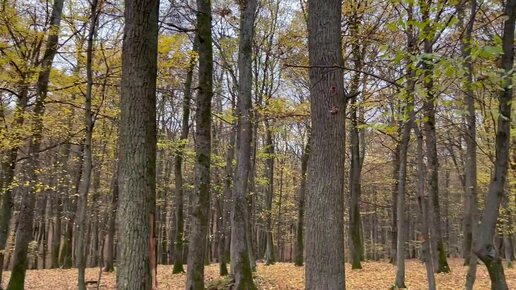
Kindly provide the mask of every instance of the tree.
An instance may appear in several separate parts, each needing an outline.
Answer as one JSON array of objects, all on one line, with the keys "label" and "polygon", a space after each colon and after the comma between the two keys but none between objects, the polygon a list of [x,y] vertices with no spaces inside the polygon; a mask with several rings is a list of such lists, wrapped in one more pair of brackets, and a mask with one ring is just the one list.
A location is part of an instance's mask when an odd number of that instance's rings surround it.
[{"label": "tree", "polygon": [[342,67],[343,63],[341,40],[341,1],[336,0],[324,1],[308,0],[308,38],[311,109],[311,133],[312,139],[310,160],[308,165],[305,225],[306,229],[305,248],[306,253],[305,262],[305,280],[307,289],[345,289],[344,268],[343,203],[343,192],[345,120],[346,110]]},{"label": "tree", "polygon": [[[175,203],[175,220],[174,259],[173,274],[184,272],[183,266],[184,262],[183,256],[184,224],[184,210],[183,201],[184,197],[183,178],[183,159],[185,144],[188,140],[190,111],[190,104],[192,93],[191,87],[192,87],[193,72],[195,67],[194,56],[192,56],[184,85],[184,94],[182,107],[182,111],[180,143],[174,160],[174,180],[176,188]],[[193,49],[196,52],[197,40],[194,40]]]},{"label": "tree", "polygon": [[414,30],[413,19],[413,5],[409,5],[407,9],[408,18],[407,35],[407,48],[408,54],[406,57],[406,83],[405,94],[402,98],[404,101],[402,105],[402,116],[406,121],[402,122],[399,150],[399,167],[397,179],[397,214],[397,235],[396,266],[397,268],[395,282],[395,287],[400,288],[406,288],[405,283],[405,255],[407,223],[406,217],[405,198],[407,189],[408,154],[412,129],[414,125],[415,118],[414,105],[415,101],[416,77],[415,65],[413,60],[417,47],[416,39]]},{"label": "tree", "polygon": [[122,63],[120,133],[119,138],[120,154],[118,183],[119,181],[119,207],[117,213],[119,250],[118,248],[117,289],[153,289],[155,279],[154,272],[155,258],[153,254],[154,240],[156,173],[156,96],[158,13],[159,1],[155,0],[147,1],[135,0],[125,2],[125,9],[124,16],[125,20]]},{"label": "tree", "polygon": [[251,118],[252,114],[252,42],[254,31],[255,12],[257,4],[256,0],[240,1],[240,23],[238,59],[238,117],[237,150],[237,164],[235,176],[235,182],[232,199],[233,205],[231,216],[231,269],[234,281],[234,285],[235,289],[250,289],[248,290],[256,289],[252,278],[251,263],[248,252],[248,246],[247,228],[249,223],[248,204],[246,196],[248,191],[248,178],[250,174],[251,162],[251,152],[252,130]]},{"label": "tree", "polygon": [[491,281],[491,289],[496,290],[503,290],[508,289],[506,281],[502,262],[498,252],[493,243],[499,213],[499,209],[504,196],[508,169],[510,141],[511,111],[511,104],[513,97],[513,82],[514,46],[516,15],[516,0],[510,0],[506,2],[504,14],[507,16],[504,22],[504,28],[502,40],[503,53],[499,64],[501,71],[501,90],[498,97],[498,114],[495,149],[494,173],[486,197],[484,211],[477,237],[478,243],[475,247],[475,253],[482,262],[486,265]]},{"label": "tree", "polygon": [[211,105],[213,93],[213,66],[211,6],[211,0],[197,0],[197,31],[199,62],[199,90],[196,101],[196,135],[195,144],[196,152],[195,175],[196,185],[192,201],[193,206],[191,220],[191,230],[188,253],[188,266],[186,290],[204,289],[204,264],[206,253],[209,214],[210,206],[211,129],[212,119]]},{"label": "tree", "polygon": [[85,277],[86,260],[85,243],[87,206],[88,202],[88,195],[91,182],[92,164],[92,139],[94,122],[92,110],[93,80],[92,64],[93,60],[93,47],[98,15],[97,7],[98,1],[94,0],[91,4],[91,21],[87,41],[86,61],[87,79],[87,84],[85,96],[84,107],[85,138],[84,142],[82,178],[79,187],[78,228],[76,255],[77,259],[78,275],[78,284],[80,290],[86,290]]},{"label": "tree", "polygon": [[423,125],[423,133],[425,137],[426,155],[428,162],[427,168],[428,174],[427,182],[429,191],[432,198],[432,206],[434,219],[432,228],[433,238],[432,242],[436,251],[437,266],[435,270],[439,272],[449,273],[450,269],[447,262],[446,251],[445,252],[441,224],[441,219],[439,197],[439,185],[438,178],[439,164],[437,152],[436,117],[435,107],[436,93],[436,89],[434,83],[434,65],[433,46],[436,40],[435,29],[432,25],[430,16],[430,12],[432,3],[421,1],[420,6],[424,26],[421,34],[423,38],[423,50],[424,54],[422,60],[423,78],[423,85],[425,89],[425,93],[422,110],[424,116]]},{"label": "tree", "polygon": [[50,20],[50,32],[47,39],[44,53],[41,63],[41,70],[38,75],[36,97],[31,125],[32,133],[28,146],[28,160],[25,171],[29,184],[22,197],[20,215],[21,217],[19,221],[16,235],[15,248],[13,256],[13,268],[7,289],[11,290],[24,289],[25,276],[28,265],[28,247],[32,237],[35,197],[37,191],[39,162],[40,152],[42,139],[43,123],[42,119],[45,111],[45,101],[47,97],[50,73],[55,55],[58,47],[59,31],[63,7],[63,0],[57,0],[53,2],[52,13]]}]

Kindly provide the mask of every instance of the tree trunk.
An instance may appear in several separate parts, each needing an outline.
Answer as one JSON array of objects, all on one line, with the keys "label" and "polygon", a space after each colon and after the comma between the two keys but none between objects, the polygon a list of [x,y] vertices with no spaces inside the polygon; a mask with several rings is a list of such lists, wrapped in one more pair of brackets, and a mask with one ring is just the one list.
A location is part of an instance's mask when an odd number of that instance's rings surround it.
[{"label": "tree trunk", "polygon": [[199,62],[199,91],[197,95],[196,106],[196,128],[195,149],[196,153],[195,174],[195,189],[192,198],[191,230],[189,238],[187,278],[186,287],[187,290],[200,290],[204,289],[204,261],[208,254],[206,250],[209,220],[210,200],[210,178],[211,146],[211,126],[212,120],[211,109],[211,105],[213,94],[213,55],[211,25],[212,21],[211,6],[211,0],[197,0],[197,31]]},{"label": "tree trunk", "polygon": [[155,212],[156,194],[156,100],[157,54],[158,19],[159,0],[135,0],[125,2],[125,18],[124,37],[122,53],[123,63],[122,67],[120,131],[119,142],[120,149],[119,170],[119,206],[117,213],[118,229],[117,288],[126,290],[133,289],[151,289],[155,287],[153,262]]},{"label": "tree trunk", "polygon": [[[407,119],[402,123],[400,140],[399,169],[397,181],[398,192],[397,195],[397,239],[396,262],[397,268],[395,282],[395,287],[402,288],[406,288],[405,283],[405,260],[407,229],[405,202],[406,189],[407,185],[407,157],[409,149],[410,139],[415,117],[414,107],[414,103],[416,79],[416,73],[412,59],[416,49],[417,41],[414,35],[414,29],[411,23],[407,28],[407,48],[408,54],[406,58],[406,86],[405,91],[406,95],[402,109],[402,116]],[[409,22],[413,20],[413,5],[409,4],[408,15]]]},{"label": "tree trunk", "polygon": [[112,197],[108,221],[108,229],[105,246],[105,250],[104,269],[103,271],[108,272],[114,272],[114,257],[115,245],[114,241],[115,237],[116,219],[117,206],[118,200],[119,191],[118,178],[118,165],[116,165],[114,174],[113,175],[111,183],[111,189]]},{"label": "tree trunk", "polygon": [[423,136],[416,124],[415,126],[417,138],[417,173],[418,177],[417,188],[417,197],[420,210],[421,224],[422,255],[424,260],[428,282],[428,290],[436,290],[436,285],[434,273],[433,256],[430,237],[429,223],[433,220],[431,216],[430,206],[428,194],[426,194],[425,187],[425,167],[423,158]]},{"label": "tree trunk", "polygon": [[247,229],[249,221],[248,210],[248,203],[246,198],[248,191],[248,178],[250,173],[251,163],[251,152],[252,130],[251,119],[252,111],[252,43],[254,32],[255,12],[257,5],[257,0],[240,1],[240,24],[238,62],[239,77],[238,82],[238,140],[237,165],[235,177],[235,184],[233,194],[233,205],[231,217],[231,269],[234,280],[234,289],[241,290],[249,290],[256,289],[252,277],[251,261],[249,259]]},{"label": "tree trunk", "polygon": [[84,144],[82,177],[79,187],[78,211],[77,220],[78,222],[76,240],[77,242],[76,255],[78,271],[78,284],[79,290],[86,290],[85,278],[86,258],[86,249],[85,244],[88,237],[85,236],[86,230],[86,224],[88,197],[89,190],[91,182],[92,164],[92,139],[94,122],[93,117],[92,108],[93,70],[92,66],[93,62],[93,45],[97,20],[98,16],[97,9],[97,4],[98,0],[93,0],[91,4],[91,22],[87,40],[86,61],[87,83],[85,98],[84,103],[85,107],[84,114],[85,138]]},{"label": "tree trunk", "polygon": [[[181,126],[180,143],[176,152],[174,163],[174,180],[176,189],[175,202],[175,233],[174,242],[175,246],[174,251],[174,263],[172,273],[175,274],[185,272],[183,267],[184,261],[183,257],[184,245],[184,194],[182,165],[183,161],[184,149],[188,141],[190,110],[190,103],[192,95],[191,87],[192,87],[193,72],[195,65],[193,56],[190,60],[190,65],[187,74],[184,86],[184,96],[182,106],[182,115]],[[195,38],[192,50],[197,51],[197,38]]]},{"label": "tree trunk", "polygon": [[508,289],[505,277],[502,261],[493,244],[493,240],[499,213],[499,208],[505,193],[504,189],[506,182],[509,158],[511,115],[511,105],[513,90],[512,85],[514,54],[514,36],[516,16],[516,0],[510,0],[506,2],[505,11],[506,18],[504,22],[504,31],[502,41],[503,53],[501,59],[500,65],[504,72],[502,76],[502,90],[499,96],[499,114],[497,122],[496,141],[495,145],[496,155],[494,166],[494,174],[487,193],[483,217],[478,234],[478,245],[475,245],[475,253],[485,264],[489,273],[491,281],[491,289],[502,290]]},{"label": "tree trunk", "polygon": [[439,167],[437,151],[437,144],[435,112],[435,106],[434,69],[434,60],[432,56],[435,33],[429,22],[430,20],[430,4],[424,1],[420,1],[420,7],[422,15],[422,19],[426,24],[424,27],[424,50],[425,56],[422,61],[422,65],[424,73],[424,79],[425,97],[423,103],[424,126],[423,129],[425,137],[426,151],[428,166],[427,165],[428,176],[427,180],[429,193],[432,198],[432,204],[434,220],[433,223],[433,237],[432,241],[436,250],[437,266],[435,270],[439,273],[441,272],[448,273],[450,269],[448,264],[442,235],[439,196],[438,171]]},{"label": "tree trunk", "polygon": [[29,184],[22,197],[19,222],[16,236],[15,249],[13,255],[13,268],[7,289],[12,290],[24,289],[25,275],[28,264],[27,253],[28,255],[28,246],[32,239],[33,221],[36,189],[38,180],[39,160],[39,154],[42,139],[43,123],[43,117],[45,110],[45,101],[47,96],[50,73],[52,65],[58,46],[59,31],[61,18],[63,7],[63,0],[56,0],[53,4],[50,20],[50,32],[47,39],[45,51],[41,63],[41,70],[38,76],[32,124],[32,137],[29,141],[28,150],[28,158],[25,173],[28,178]]},{"label": "tree trunk", "polygon": [[[222,223],[223,223],[223,234],[219,246],[219,265],[220,275],[223,276],[228,275],[227,262],[229,258],[229,249],[231,237],[231,216],[232,184],[234,175],[233,170],[233,166],[236,131],[236,126],[232,125],[230,133],[228,148],[226,154],[226,162],[224,170],[225,175],[224,180],[223,195],[224,197]],[[232,101],[232,105],[234,108],[234,98]]]},{"label": "tree trunk", "polygon": [[301,159],[301,180],[299,189],[298,206],[297,229],[296,233],[295,254],[294,262],[296,266],[303,266],[304,260],[304,238],[303,234],[304,230],[304,219],[306,187],[306,178],[308,162],[310,156],[310,152],[311,134],[308,132],[309,136]]},{"label": "tree trunk", "polygon": [[310,161],[308,165],[307,180],[306,213],[305,221],[306,229],[306,237],[305,241],[306,253],[305,279],[306,289],[345,289],[344,259],[343,197],[344,183],[342,177],[344,173],[345,141],[345,121],[346,109],[343,79],[343,71],[334,67],[342,67],[343,63],[341,39],[341,1],[335,0],[320,1],[314,0],[308,0],[308,36],[310,89],[311,105],[312,139]]},{"label": "tree trunk", "polygon": [[267,155],[266,164],[266,178],[268,183],[266,190],[266,209],[265,207],[266,215],[266,239],[265,262],[266,265],[270,265],[275,263],[275,259],[273,239],[272,230],[272,208],[274,189],[274,146],[272,132],[270,126],[269,120],[266,120],[265,123],[266,132],[266,136],[265,151]]}]

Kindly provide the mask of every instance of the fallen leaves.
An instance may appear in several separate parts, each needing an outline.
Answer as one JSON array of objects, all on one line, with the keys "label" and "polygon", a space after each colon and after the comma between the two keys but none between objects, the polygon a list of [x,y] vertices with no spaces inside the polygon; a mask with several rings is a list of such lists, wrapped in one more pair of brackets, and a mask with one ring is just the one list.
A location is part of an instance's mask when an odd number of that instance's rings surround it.
[{"label": "fallen leaves", "polygon": [[[386,262],[364,262],[362,270],[353,270],[346,264],[346,283],[347,289],[355,290],[388,289],[393,285],[396,267]],[[297,267],[290,263],[278,263],[272,266],[258,265],[255,281],[260,289],[266,290],[273,289],[277,290],[304,289],[304,267]],[[30,290],[69,290],[76,289],[77,269],[54,269],[52,270],[28,270],[27,275],[25,289]],[[449,259],[452,272],[448,274],[436,274],[436,280],[439,290],[452,290],[463,289],[467,270],[461,259]],[[409,290],[427,290],[425,267],[419,260],[407,260],[406,284]],[[158,289],[185,289],[186,274],[172,274],[171,266],[161,264],[158,268]],[[482,290],[490,288],[489,278],[485,266],[479,264],[475,289]],[[102,273],[101,283],[99,289],[115,289],[115,273]],[[218,265],[213,264],[205,268],[205,277],[207,284],[220,279],[218,272]],[[505,273],[510,289],[516,289],[516,269],[506,269]],[[86,281],[98,281],[99,268],[89,268],[86,272]],[[11,273],[6,272],[2,280],[6,284]],[[89,284],[87,289],[97,289],[97,284]]]}]

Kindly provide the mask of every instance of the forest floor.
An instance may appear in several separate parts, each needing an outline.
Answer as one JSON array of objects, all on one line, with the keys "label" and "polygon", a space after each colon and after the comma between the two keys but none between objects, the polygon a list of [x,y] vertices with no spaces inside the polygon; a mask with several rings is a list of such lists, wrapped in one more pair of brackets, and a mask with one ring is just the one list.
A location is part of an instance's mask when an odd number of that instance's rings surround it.
[{"label": "forest floor", "polygon": [[[364,262],[362,270],[351,270],[348,264],[346,264],[346,281],[347,289],[354,290],[365,290],[388,289],[392,286],[395,276],[396,267],[386,262]],[[260,289],[304,289],[304,275],[302,267],[296,267],[290,263],[278,263],[269,267],[259,263],[255,279]],[[77,269],[68,270],[54,269],[52,270],[29,270],[27,274],[25,289],[30,290],[55,290],[76,289]],[[463,290],[467,267],[462,266],[463,261],[459,259],[450,259],[449,261],[452,272],[448,274],[436,274],[437,285],[439,290]],[[424,265],[416,260],[407,260],[406,284],[409,290],[427,290]],[[158,268],[158,289],[184,289],[186,274],[171,275],[171,266],[159,266]],[[479,265],[474,289],[483,290],[490,289],[489,277],[484,265]],[[221,279],[218,275],[218,265],[214,264],[209,266],[205,270],[207,285],[216,285]],[[102,273],[101,281],[99,289],[115,289],[115,273]],[[505,268],[509,289],[516,289],[516,268],[509,269]],[[98,281],[99,269],[89,268],[87,272],[87,280]],[[6,284],[11,273],[6,272],[2,280]],[[97,285],[90,285],[88,289],[97,289]]]}]

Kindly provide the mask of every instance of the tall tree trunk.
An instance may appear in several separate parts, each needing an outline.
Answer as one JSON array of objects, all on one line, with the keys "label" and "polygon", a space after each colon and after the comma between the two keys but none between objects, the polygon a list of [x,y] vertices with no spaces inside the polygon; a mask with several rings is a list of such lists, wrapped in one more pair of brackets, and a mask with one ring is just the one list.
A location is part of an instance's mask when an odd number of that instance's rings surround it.
[{"label": "tall tree trunk", "polygon": [[[472,38],[473,28],[476,12],[476,0],[469,0],[462,3],[458,8],[461,22],[464,17],[464,5],[469,2],[471,7],[469,19],[465,26],[464,37],[461,38],[461,48],[463,63],[465,74],[463,83],[464,101],[466,105],[466,109],[468,113],[465,118],[466,123],[465,126],[466,161],[464,168],[465,186],[464,211],[464,219],[463,234],[464,238],[463,249],[463,256],[465,260],[465,265],[471,265],[469,260],[472,255],[473,233],[473,212],[477,210],[476,198],[477,182],[476,139],[476,115],[474,93],[472,85],[473,81],[473,63],[471,59]],[[476,263],[472,267],[476,267]],[[461,26],[465,25],[462,22]]]},{"label": "tall tree trunk", "polygon": [[[406,288],[405,283],[405,262],[407,227],[405,203],[405,199],[407,183],[407,159],[412,129],[414,124],[415,115],[414,108],[414,103],[416,79],[416,74],[412,59],[415,52],[417,43],[414,34],[414,28],[412,24],[409,24],[407,30],[407,46],[408,54],[406,58],[406,86],[405,91],[406,95],[404,99],[402,110],[402,116],[407,120],[402,123],[400,140],[399,163],[399,169],[397,181],[398,190],[397,195],[397,241],[396,260],[397,272],[396,270],[395,286],[399,288]],[[410,4],[407,11],[409,23],[413,21],[413,5]]]},{"label": "tall tree trunk", "polygon": [[266,238],[265,263],[266,265],[270,265],[275,263],[275,259],[273,239],[272,230],[272,208],[274,189],[274,146],[272,133],[270,125],[269,120],[266,120],[265,123],[266,132],[266,136],[265,151],[267,155],[266,160],[266,178],[268,183],[266,190]]},{"label": "tall tree trunk", "polygon": [[397,252],[396,254],[398,233],[397,230],[397,203],[398,185],[398,181],[400,162],[400,144],[398,143],[394,149],[392,153],[392,174],[393,182],[391,192],[392,209],[391,230],[391,240],[389,256],[390,261],[388,261],[396,266],[396,260]]},{"label": "tall tree trunk", "polygon": [[92,138],[94,122],[93,117],[92,108],[93,70],[92,66],[93,62],[93,45],[95,34],[97,20],[98,16],[97,7],[98,0],[93,0],[91,4],[91,18],[90,27],[87,40],[86,61],[86,68],[87,80],[86,93],[84,96],[84,104],[85,108],[84,113],[85,139],[84,143],[82,176],[79,188],[79,192],[76,241],[77,241],[76,255],[78,271],[78,284],[79,290],[86,290],[85,278],[86,258],[86,249],[85,244],[88,237],[85,235],[86,231],[86,219],[87,213],[88,195],[91,182],[92,164]]},{"label": "tall tree trunk", "polygon": [[117,288],[126,290],[133,289],[143,290],[155,288],[154,250],[155,246],[154,241],[156,190],[156,91],[158,20],[159,0],[134,0],[125,2],[125,18],[124,37],[122,53],[121,114],[119,144],[120,148],[119,169],[119,207],[117,211],[118,231]]},{"label": "tall tree trunk", "polygon": [[[231,125],[228,148],[226,154],[226,162],[224,170],[225,175],[224,180],[223,195],[224,197],[222,222],[224,226],[222,239],[219,246],[219,265],[220,275],[223,276],[228,275],[227,262],[229,258],[229,249],[231,237],[231,212],[232,202],[231,204],[232,196],[232,183],[234,178],[233,163],[235,153],[236,125]],[[233,98],[232,103],[233,109],[235,106],[234,97]]]},{"label": "tall tree trunk", "polygon": [[45,50],[41,64],[41,70],[38,76],[32,124],[32,137],[29,141],[28,150],[28,158],[25,172],[29,182],[27,190],[23,193],[22,197],[19,223],[16,235],[15,249],[13,256],[13,268],[7,289],[11,290],[24,289],[25,275],[28,264],[27,253],[28,255],[28,245],[32,239],[33,221],[36,189],[38,180],[39,157],[42,138],[43,124],[43,117],[45,110],[45,101],[47,96],[50,73],[53,61],[58,47],[59,31],[63,6],[63,0],[56,0],[53,4],[50,20],[50,27]]},{"label": "tall tree trunk", "polygon": [[295,253],[294,262],[296,266],[303,266],[304,260],[304,216],[305,206],[306,184],[306,178],[308,163],[310,156],[311,133],[309,132],[309,136],[302,155],[301,160],[301,178],[299,190],[298,203],[297,229],[296,234]]},{"label": "tall tree trunk", "polygon": [[343,196],[344,184],[342,177],[344,173],[345,141],[345,121],[346,109],[343,79],[343,71],[334,67],[343,67],[343,61],[341,39],[341,0],[330,0],[324,1],[308,0],[308,36],[310,89],[311,105],[312,139],[310,161],[308,165],[307,180],[306,213],[305,221],[306,229],[305,246],[306,250],[305,283],[307,289],[345,289],[344,258]]},{"label": "tall tree trunk", "polygon": [[[174,180],[176,189],[175,202],[175,233],[174,242],[175,246],[174,251],[174,263],[172,273],[175,274],[184,272],[183,264],[184,264],[183,254],[184,248],[184,202],[183,171],[183,161],[184,149],[188,141],[190,110],[190,103],[192,95],[191,86],[192,88],[193,71],[195,66],[194,57],[192,56],[190,60],[190,65],[187,73],[183,92],[182,115],[181,126],[180,143],[176,152],[174,163]],[[197,36],[193,45],[193,50],[197,52]]]},{"label": "tall tree trunk", "polygon": [[428,174],[427,182],[430,196],[432,197],[432,206],[434,219],[432,229],[433,237],[432,241],[436,250],[437,266],[435,270],[439,273],[441,272],[448,273],[450,269],[448,264],[442,235],[439,196],[439,190],[438,173],[439,167],[437,151],[437,144],[435,110],[435,105],[434,70],[433,47],[435,35],[434,29],[430,23],[430,17],[431,3],[421,1],[420,6],[423,22],[426,23],[424,27],[424,50],[425,56],[422,61],[422,65],[424,73],[424,79],[425,97],[423,103],[424,126],[423,129],[425,137],[426,149],[428,164],[427,168]]},{"label": "tall tree trunk", "polygon": [[363,257],[364,249],[361,228],[360,205],[362,158],[360,150],[360,134],[358,116],[358,103],[357,99],[360,82],[361,73],[359,72],[362,68],[362,59],[361,48],[359,42],[359,31],[360,17],[358,13],[358,4],[353,2],[352,6],[353,14],[350,21],[350,31],[352,39],[352,55],[355,72],[351,81],[351,85],[350,90],[352,97],[350,101],[351,116],[350,141],[350,156],[351,154],[349,184],[350,194],[349,225],[349,235],[350,239],[349,243],[350,257],[352,269],[362,269],[361,261]]},{"label": "tall tree trunk", "polygon": [[231,269],[233,276],[235,289],[240,290],[244,289],[248,290],[256,289],[252,277],[251,261],[249,259],[247,229],[249,222],[247,195],[248,191],[248,179],[250,174],[251,164],[251,152],[252,130],[251,118],[252,114],[252,45],[254,33],[255,13],[257,5],[257,0],[246,0],[240,2],[240,24],[238,62],[239,77],[238,75],[238,140],[237,165],[235,177],[235,184],[233,192],[233,205],[231,217]]},{"label": "tall tree trunk", "polygon": [[195,189],[192,198],[191,230],[189,238],[188,261],[186,289],[191,290],[204,289],[204,261],[208,254],[206,250],[207,242],[207,236],[209,232],[210,190],[211,134],[211,125],[212,121],[211,110],[211,105],[213,94],[213,55],[211,25],[212,21],[211,6],[211,0],[197,0],[197,31],[199,62],[199,91],[197,95],[196,106],[196,128],[195,149],[196,153],[195,174]]},{"label": "tall tree trunk", "polygon": [[435,290],[436,286],[433,261],[434,262],[431,244],[429,224],[432,220],[430,208],[429,197],[425,190],[425,171],[423,145],[423,136],[417,125],[414,125],[417,137],[417,173],[418,177],[417,188],[417,197],[420,210],[421,224],[422,255],[424,260],[427,276],[429,290]]},{"label": "tall tree trunk", "polygon": [[504,189],[506,182],[509,159],[511,114],[511,104],[513,92],[513,85],[514,39],[516,16],[516,0],[507,0],[505,8],[505,14],[507,17],[504,22],[504,31],[502,41],[503,53],[501,58],[500,65],[503,70],[502,81],[502,90],[498,98],[499,102],[499,113],[495,147],[496,155],[494,165],[494,174],[489,187],[486,198],[483,217],[477,237],[479,245],[475,245],[475,253],[485,264],[489,273],[491,281],[491,289],[502,290],[508,289],[501,259],[493,243],[494,236],[499,213],[499,208],[505,193]]}]

